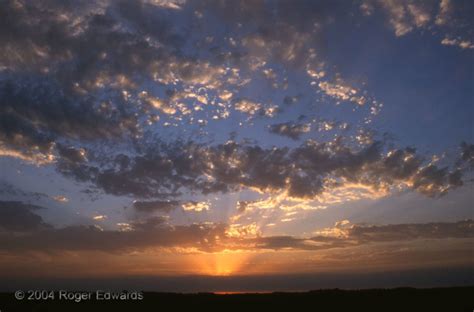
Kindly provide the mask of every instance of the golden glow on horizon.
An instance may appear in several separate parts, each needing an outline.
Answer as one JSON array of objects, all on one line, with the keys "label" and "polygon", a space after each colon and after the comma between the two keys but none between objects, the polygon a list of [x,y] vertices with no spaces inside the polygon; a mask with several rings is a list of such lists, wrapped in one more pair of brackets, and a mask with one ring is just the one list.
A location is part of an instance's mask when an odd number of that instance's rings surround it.
[{"label": "golden glow on horizon", "polygon": [[247,253],[235,252],[224,252],[208,254],[196,258],[194,265],[198,268],[196,273],[204,275],[217,276],[228,276],[235,275],[240,273],[241,274],[251,255]]}]

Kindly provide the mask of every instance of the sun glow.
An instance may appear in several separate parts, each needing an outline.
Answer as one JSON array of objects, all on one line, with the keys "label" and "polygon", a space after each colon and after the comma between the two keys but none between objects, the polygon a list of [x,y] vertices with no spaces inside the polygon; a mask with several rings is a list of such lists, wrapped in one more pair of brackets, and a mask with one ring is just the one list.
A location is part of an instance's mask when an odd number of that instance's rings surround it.
[{"label": "sun glow", "polygon": [[198,268],[200,274],[214,276],[227,276],[236,275],[242,273],[249,259],[250,255],[245,253],[236,252],[228,251],[222,252],[209,254],[199,258],[195,264]]}]

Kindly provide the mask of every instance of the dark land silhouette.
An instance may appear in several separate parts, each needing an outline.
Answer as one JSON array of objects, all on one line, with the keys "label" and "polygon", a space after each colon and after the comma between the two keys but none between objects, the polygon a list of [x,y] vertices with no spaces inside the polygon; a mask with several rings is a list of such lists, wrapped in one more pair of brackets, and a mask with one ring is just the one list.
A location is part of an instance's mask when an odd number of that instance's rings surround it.
[{"label": "dark land silhouette", "polygon": [[192,294],[143,292],[143,300],[117,300],[99,301],[94,298],[80,302],[75,302],[71,300],[19,300],[15,299],[14,293],[0,293],[0,311],[5,312],[19,311],[24,312],[33,311],[160,311],[190,309],[210,309],[214,308],[231,309],[252,308],[265,310],[274,309],[309,309],[313,311],[450,311],[474,311],[474,286],[470,287],[433,288],[427,289],[404,288],[384,289],[349,290],[334,289],[318,290],[304,292],[288,292],[233,294],[198,293]]}]

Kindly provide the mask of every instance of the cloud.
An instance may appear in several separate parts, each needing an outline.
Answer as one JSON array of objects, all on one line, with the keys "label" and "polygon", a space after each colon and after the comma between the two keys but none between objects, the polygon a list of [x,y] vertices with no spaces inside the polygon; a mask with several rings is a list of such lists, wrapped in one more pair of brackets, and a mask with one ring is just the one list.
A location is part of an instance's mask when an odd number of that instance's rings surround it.
[{"label": "cloud", "polygon": [[425,167],[420,169],[413,178],[413,188],[418,191],[432,197],[444,195],[450,188],[453,188],[464,185],[461,179],[461,171],[457,170],[452,172],[448,172],[448,168],[439,168],[433,165],[429,165]]},{"label": "cloud", "polygon": [[[162,130],[158,126],[177,126],[186,123],[204,126],[211,120],[227,119],[231,112],[237,111],[247,115],[273,117],[282,110],[266,98],[255,99],[246,94],[240,95],[241,88],[252,82],[262,72],[281,88],[288,88],[288,71],[300,68],[308,73],[307,80],[324,77],[324,63],[319,56],[324,54],[322,25],[332,22],[332,18],[338,11],[338,6],[330,3],[301,2],[298,6],[292,6],[282,1],[270,5],[263,2],[242,4],[205,2],[201,3],[148,1],[82,1],[74,4],[57,1],[28,2],[6,1],[1,4],[2,15],[9,17],[2,22],[0,38],[0,100],[2,104],[0,136],[0,156],[9,156],[41,164],[58,162],[62,172],[74,171],[71,160],[85,162],[98,151],[97,145],[114,145],[117,141],[133,143],[144,139],[144,134],[153,135]],[[348,100],[361,104],[365,99],[360,95],[361,91],[350,86],[326,82],[324,90],[339,100],[356,89],[357,96],[349,96]],[[217,38],[211,20],[197,15],[211,15],[229,27],[229,38]],[[240,31],[235,25],[248,20],[255,22],[255,30],[249,33]],[[203,30],[190,36],[188,29],[197,25]],[[271,61],[283,65],[281,70],[270,68]],[[300,96],[283,99],[286,104],[294,103]],[[100,176],[101,184],[110,184],[105,173]]]},{"label": "cloud", "polygon": [[[160,257],[168,251],[199,253],[206,252],[251,253],[292,250],[324,250],[349,247],[424,239],[472,238],[472,222],[383,225],[372,226],[342,222],[330,228],[302,236],[279,235],[307,230],[298,227],[297,220],[333,205],[344,206],[350,201],[372,200],[408,189],[432,197],[442,196],[466,182],[465,172],[474,167],[472,144],[464,143],[458,163],[429,161],[416,148],[391,145],[380,141],[375,132],[357,127],[378,113],[382,105],[372,97],[364,82],[375,80],[355,72],[361,68],[373,74],[377,72],[356,55],[336,65],[341,55],[329,53],[340,45],[353,44],[349,39],[354,24],[366,27],[351,10],[360,5],[363,14],[380,21],[378,13],[385,14],[388,27],[399,37],[416,33],[435,33],[443,44],[469,49],[469,40],[459,34],[459,2],[369,1],[347,6],[338,1],[163,1],[159,0],[115,1],[5,0],[0,5],[0,71],[0,157],[13,157],[36,164],[50,164],[42,168],[26,167],[14,177],[15,167],[7,171],[11,178],[40,189],[48,186],[34,184],[44,176],[53,179],[61,175],[69,179],[62,190],[47,195],[11,193],[11,189],[0,187],[0,193],[11,201],[0,202],[0,253],[47,254],[60,261],[59,250],[75,259],[80,251],[98,251],[128,257],[135,251],[157,250]],[[50,204],[54,208],[79,208],[78,216],[67,220],[69,226],[47,224],[37,203],[13,201],[20,198]],[[139,219],[123,219],[122,205],[111,207],[110,202],[132,203],[131,215]],[[272,146],[269,132],[295,140],[287,145]],[[84,211],[85,193],[101,199]],[[49,219],[64,225],[65,218],[50,208]],[[214,222],[227,219],[229,224]],[[279,121],[268,121],[276,115]]]},{"label": "cloud", "polygon": [[69,200],[66,196],[62,195],[55,195],[57,196],[53,196],[52,199],[58,202],[65,203],[69,201]]},{"label": "cloud", "polygon": [[399,241],[419,239],[461,238],[470,238],[474,237],[474,222],[471,220],[467,220],[450,223],[448,222],[426,223],[422,224],[418,223],[412,224],[399,224],[375,226],[359,225],[350,226],[346,233],[347,237],[351,239],[355,239],[361,242]]},{"label": "cloud", "polygon": [[329,96],[333,97],[338,100],[349,101],[353,102],[359,105],[364,105],[367,100],[364,96],[358,96],[359,91],[343,82],[339,79],[333,83],[325,81],[319,82],[318,87]]},{"label": "cloud", "polygon": [[452,4],[450,0],[441,0],[439,4],[439,12],[436,18],[435,24],[439,25],[443,25],[447,23],[450,17],[450,15],[452,11]]},{"label": "cloud", "polygon": [[[383,242],[406,241],[421,239],[474,238],[474,224],[472,220],[419,224],[398,224],[373,226],[353,224],[346,222],[339,222],[333,227],[316,232],[316,236],[309,237],[277,236],[261,236],[256,225],[241,226],[237,224],[231,225],[208,223],[177,226],[169,225],[164,217],[155,217],[130,223],[127,230],[103,230],[94,226],[71,226],[60,228],[54,228],[44,223],[42,218],[30,211],[39,207],[17,202],[1,202],[0,211],[2,217],[0,226],[5,230],[0,232],[0,249],[4,251],[67,250],[83,251],[94,250],[109,252],[121,252],[154,248],[193,248],[206,252],[214,252],[226,249],[277,250],[283,249],[304,250],[321,250]],[[22,235],[15,235],[14,231],[21,232]]]},{"label": "cloud", "polygon": [[380,9],[385,15],[396,36],[399,37],[404,36],[415,30],[429,30],[434,35],[441,33],[444,37],[441,41],[441,45],[456,46],[462,49],[473,49],[474,45],[471,40],[465,37],[465,35],[471,33],[470,29],[471,27],[469,3],[466,1],[458,1],[452,2],[451,0],[429,1],[419,1],[405,0],[401,1],[383,0],[364,1],[360,6],[360,9],[365,16],[370,16]]},{"label": "cloud", "polygon": [[365,1],[360,5],[360,9],[365,16],[373,15],[376,8],[383,10],[388,19],[390,25],[394,31],[396,36],[403,36],[417,28],[423,28],[427,27],[429,22],[433,19],[434,6],[427,2],[419,1],[404,1],[381,0],[379,1]]},{"label": "cloud", "polygon": [[209,210],[209,206],[210,206],[208,202],[201,202],[191,201],[182,204],[182,208],[186,211],[189,211],[200,212]]},{"label": "cloud", "polygon": [[87,161],[85,149],[81,148],[76,148],[72,146],[66,147],[62,145],[57,145],[57,149],[59,154],[60,155],[62,160],[74,163],[79,163]]},{"label": "cloud", "polygon": [[[9,18],[4,24],[2,41],[8,44],[3,47],[3,65],[10,69],[26,65],[33,68],[37,65],[46,66],[48,72],[52,70],[48,67],[63,62],[63,67],[57,75],[71,83],[75,81],[80,88],[93,89],[100,84],[100,77],[113,80],[122,75],[128,77],[131,72],[147,69],[148,62],[154,60],[149,58],[152,52],[156,50],[141,37],[135,37],[129,32],[120,30],[118,26],[123,22],[127,22],[131,32],[137,31],[167,43],[167,46],[177,46],[179,41],[176,35],[170,33],[170,29],[160,12],[160,8],[140,1],[134,2],[119,1],[114,3],[94,1],[77,3],[73,6],[59,1],[40,1],[33,3],[21,3],[9,1],[3,3],[2,9]],[[70,64],[66,62],[76,58],[78,62]],[[116,61],[120,62],[120,66],[109,66]]]},{"label": "cloud", "polygon": [[469,163],[468,164],[472,167],[470,168],[474,168],[474,144],[470,144],[465,142],[462,142],[461,145],[461,151],[462,149],[461,156],[461,162]]},{"label": "cloud", "polygon": [[322,250],[334,248],[340,248],[377,243],[396,242],[406,242],[421,239],[470,238],[474,238],[474,222],[471,220],[466,220],[450,223],[446,222],[430,223],[401,224],[381,225],[375,226],[344,223],[336,223],[335,227],[322,230],[317,232],[318,235],[308,238],[303,238],[288,236],[261,237],[254,240],[258,248],[279,250],[280,249]]},{"label": "cloud", "polygon": [[458,39],[451,39],[447,37],[441,41],[442,46],[443,45],[452,46],[456,46],[462,49],[474,49],[474,43],[468,40]]},{"label": "cloud", "polygon": [[[190,122],[196,120],[202,125],[208,121],[203,118],[194,118],[193,112],[202,109],[202,104],[213,110],[212,117],[216,119],[227,119],[232,108],[249,115],[274,116],[278,111],[278,107],[245,97],[235,97],[239,87],[249,82],[245,68],[256,57],[260,63],[269,51],[276,59],[294,64],[305,63],[309,57],[305,44],[311,36],[302,30],[312,22],[303,22],[295,16],[281,15],[285,18],[278,24],[264,6],[252,17],[263,26],[255,38],[242,38],[240,46],[260,41],[266,45],[266,53],[241,53],[242,57],[229,60],[200,55],[185,47],[188,39],[185,22],[182,29],[174,24],[174,18],[183,10],[169,10],[170,6],[183,9],[188,6],[224,17],[229,12],[235,19],[245,19],[254,8],[250,3],[246,9],[230,4],[191,4],[183,2],[123,1],[83,1],[73,4],[56,1],[27,2],[6,1],[1,4],[2,15],[9,17],[2,21],[0,35],[0,97],[1,104],[0,155],[14,157],[41,164],[59,161],[64,168],[68,157],[80,157],[77,153],[73,156],[71,148],[78,150],[100,140],[117,138],[136,141],[149,126],[161,120],[168,125],[175,121],[183,121],[186,116]],[[312,20],[326,16],[318,13]],[[278,25],[278,30],[271,30],[271,25]],[[295,24],[293,29],[286,26],[291,23]],[[276,5],[286,8],[284,2]],[[212,45],[208,43],[205,49],[211,49]],[[235,55],[234,50],[230,48],[229,53]],[[304,7],[298,7],[299,11],[304,12]],[[310,7],[315,4],[305,3]]]},{"label": "cloud", "polygon": [[[184,210],[201,211],[209,209],[208,202],[189,202],[181,200],[183,195],[225,193],[248,189],[272,195],[284,194],[293,199],[316,199],[329,191],[357,185],[370,189],[387,191],[398,187],[412,189],[432,197],[440,196],[462,184],[464,168],[439,167],[429,163],[413,149],[394,148],[390,151],[373,137],[360,133],[357,138],[359,145],[352,144],[341,137],[328,142],[308,141],[291,147],[262,145],[258,143],[202,143],[204,139],[184,141],[153,125],[158,121],[195,134],[184,120],[201,125],[228,118],[231,111],[239,111],[238,117],[272,117],[281,110],[261,94],[257,99],[250,96],[263,81],[281,87],[285,110],[304,109],[303,104],[294,105],[302,96],[290,79],[297,70],[303,72],[305,82],[312,83],[322,95],[336,101],[350,101],[361,106],[372,102],[364,91],[327,72],[331,65],[324,62],[324,27],[335,22],[339,5],[328,2],[302,2],[295,6],[285,2],[203,3],[148,1],[85,1],[73,4],[60,1],[40,1],[32,3],[4,1],[0,9],[6,18],[0,24],[0,76],[0,156],[11,156],[40,163],[53,163],[59,173],[95,187],[95,191],[138,199],[133,206],[136,211],[169,211],[180,205]],[[385,7],[395,28],[405,35],[407,29],[426,28],[435,16],[423,3],[386,1],[373,4],[374,10]],[[300,122],[288,122],[269,125],[269,132],[297,140],[311,128]],[[215,19],[230,29],[227,38],[214,37]],[[334,130],[339,122],[320,122],[320,130]],[[188,32],[191,25],[200,31]],[[367,4],[363,9],[374,13]]]},{"label": "cloud", "polygon": [[184,211],[190,211],[199,212],[209,210],[209,203],[204,201],[203,202],[193,201],[182,201],[170,200],[162,201],[156,200],[158,201],[134,201],[133,206],[135,210],[142,212],[163,212],[167,213],[179,207],[182,207]]},{"label": "cloud", "polygon": [[44,229],[50,227],[43,220],[43,219],[32,211],[42,209],[41,207],[16,201],[0,201],[0,232],[7,231],[12,233],[17,232],[30,231]]},{"label": "cloud", "polygon": [[250,115],[254,115],[259,112],[262,108],[262,105],[258,103],[245,99],[241,99],[236,101],[235,105],[235,109],[238,111],[249,114]]},{"label": "cloud", "polygon": [[180,201],[175,201],[170,200],[166,201],[134,201],[133,204],[133,208],[138,211],[143,212],[153,212],[157,211],[162,212],[160,211],[165,212],[167,213],[178,207],[179,207]]},{"label": "cloud", "polygon": [[[0,101],[1,105],[0,112],[0,144],[23,155],[29,156],[37,154],[53,157],[56,140],[94,140],[119,137],[126,132],[132,133],[136,132],[135,117],[129,112],[111,107],[109,112],[100,112],[84,99],[75,99],[62,94],[54,81],[48,79],[38,80],[31,77],[13,75],[0,79]],[[57,145],[59,155],[69,160],[73,159],[85,158],[79,154],[85,150],[75,150],[59,145]]]},{"label": "cloud", "polygon": [[385,152],[383,143],[378,141],[356,148],[346,145],[340,137],[334,141],[318,143],[310,140],[295,148],[275,147],[266,149],[256,145],[244,144],[231,141],[224,144],[206,145],[190,141],[165,144],[157,143],[158,148],[150,149],[142,155],[132,156],[120,155],[100,159],[105,166],[94,166],[94,163],[70,163],[66,166],[59,166],[58,171],[82,181],[90,181],[107,193],[117,195],[130,195],[143,198],[161,197],[165,199],[196,191],[205,194],[251,189],[269,193],[286,192],[289,197],[312,199],[319,195],[325,190],[349,184],[357,184],[371,188],[388,190],[392,187],[410,188],[432,197],[440,196],[452,189],[462,185],[462,174],[465,169],[451,169],[427,162],[412,148],[396,149]]},{"label": "cloud", "polygon": [[241,213],[245,212],[245,211],[249,205],[250,205],[255,201],[238,201],[237,204],[237,209],[239,213]]},{"label": "cloud", "polygon": [[[0,96],[1,109],[0,150],[2,155],[40,162],[52,161],[55,143],[59,141],[107,139],[127,136],[135,138],[142,127],[150,120],[157,120],[156,111],[163,114],[185,113],[190,110],[185,108],[179,98],[169,99],[162,95],[154,97],[148,88],[138,89],[146,82],[181,89],[185,97],[191,93],[189,86],[212,88],[219,87],[226,70],[209,62],[184,55],[181,51],[182,40],[170,24],[169,12],[156,3],[119,1],[115,2],[102,1],[78,2],[74,6],[58,1],[39,1],[32,4],[5,0],[0,7],[3,15],[9,17],[1,22],[0,41]],[[148,121],[140,118],[149,115]]]},{"label": "cloud", "polygon": [[47,194],[39,192],[29,192],[22,189],[8,182],[0,180],[0,193],[4,199],[16,200],[20,199],[26,200],[29,202],[38,202],[42,200],[50,198]]},{"label": "cloud", "polygon": [[[0,234],[1,249],[13,251],[28,250],[32,251],[37,250],[96,250],[110,252],[133,250],[141,250],[145,248],[180,247],[194,247],[206,251],[213,250],[216,236],[224,235],[225,227],[218,224],[195,224],[179,226],[172,226],[166,223],[166,220],[160,217],[151,218],[144,221],[137,221],[130,223],[128,231],[104,230],[95,226],[71,226],[60,228],[54,228],[44,223],[41,217],[29,211],[35,207],[17,202],[2,202],[0,206],[0,212],[2,216],[0,227],[4,229]],[[16,231],[22,232],[21,236],[15,235]]]},{"label": "cloud", "polygon": [[97,215],[92,218],[94,221],[102,221],[108,218],[107,217],[106,215]]},{"label": "cloud", "polygon": [[302,134],[306,133],[310,131],[310,125],[306,124],[299,124],[288,122],[284,123],[282,123],[270,125],[268,130],[272,133],[279,135],[288,137],[294,140],[299,140]]}]

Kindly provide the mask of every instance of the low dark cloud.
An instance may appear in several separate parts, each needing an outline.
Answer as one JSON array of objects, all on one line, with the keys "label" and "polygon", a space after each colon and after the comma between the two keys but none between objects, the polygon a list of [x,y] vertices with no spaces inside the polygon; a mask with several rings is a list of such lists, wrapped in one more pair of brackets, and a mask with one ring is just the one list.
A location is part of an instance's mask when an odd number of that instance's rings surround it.
[{"label": "low dark cloud", "polygon": [[75,163],[80,163],[86,161],[86,152],[84,149],[80,148],[76,148],[72,146],[68,146],[58,145],[57,148],[59,155],[60,155],[62,160],[65,161]]},{"label": "low dark cloud", "polygon": [[[130,224],[130,229],[126,231],[103,230],[94,226],[70,226],[62,228],[40,227],[42,223],[40,217],[32,218],[28,215],[31,220],[15,223],[11,222],[19,215],[10,213],[13,217],[9,218],[8,231],[0,231],[1,250],[8,251],[35,251],[74,250],[78,251],[85,250],[93,250],[109,252],[140,250],[148,248],[178,247],[182,248],[193,247],[205,251],[215,251],[216,236],[224,236],[226,226],[218,224],[195,224],[179,226],[172,226],[166,223],[165,219],[157,217],[142,221],[135,221]],[[22,230],[22,236],[15,235],[13,230]]]},{"label": "low dark cloud", "polygon": [[138,211],[141,212],[149,212],[147,213],[154,212],[169,212],[179,207],[180,203],[179,201],[169,200],[167,201],[135,201],[133,204],[133,208]]},{"label": "low dark cloud", "polygon": [[23,200],[28,199],[28,202],[33,201],[37,202],[43,199],[48,198],[50,197],[44,193],[38,192],[31,192],[25,191],[22,189],[12,184],[5,181],[0,181],[0,196],[5,199],[8,198],[22,198]]},{"label": "low dark cloud", "polygon": [[283,100],[283,103],[286,105],[292,105],[298,102],[299,98],[299,96],[285,96]]},{"label": "low dark cloud", "polygon": [[331,229],[325,229],[333,233],[332,235],[316,236],[307,238],[303,238],[290,236],[280,236],[260,237],[253,239],[248,239],[248,243],[254,244],[257,248],[278,250],[286,248],[306,250],[321,250],[339,247],[348,247],[374,243],[403,241],[404,242],[420,239],[466,238],[474,238],[474,221],[470,220],[463,220],[465,221],[451,222],[422,223],[406,224],[395,224],[371,226],[370,225],[356,224],[348,226],[337,225]]},{"label": "low dark cloud", "polygon": [[460,158],[461,163],[466,163],[472,168],[474,168],[474,144],[471,144],[464,142],[461,145],[461,160]]},{"label": "low dark cloud", "polygon": [[279,135],[288,137],[294,140],[299,140],[302,135],[310,131],[310,126],[306,124],[301,124],[289,122],[285,122],[287,123],[272,124],[274,125],[269,126],[269,131],[272,133]]},{"label": "low dark cloud", "polygon": [[[219,251],[225,249],[272,249],[321,250],[339,247],[344,247],[381,242],[406,241],[421,239],[468,238],[474,237],[474,222],[470,220],[454,222],[444,222],[420,224],[398,224],[373,226],[340,224],[324,231],[330,235],[321,235],[305,238],[289,236],[271,236],[241,237],[229,236],[227,232],[228,226],[220,223],[209,223],[174,226],[169,225],[165,217],[155,217],[130,223],[127,231],[103,230],[94,226],[71,226],[60,228],[55,228],[44,223],[41,217],[32,212],[40,207],[18,202],[0,202],[0,213],[2,217],[0,225],[5,231],[0,231],[0,249],[5,251],[26,250],[96,250],[110,252],[156,248],[190,247],[208,252]],[[14,232],[21,232],[23,235],[15,235]]]},{"label": "low dark cloud", "polygon": [[254,203],[254,201],[238,201],[237,204],[237,209],[239,213],[241,213],[245,212],[245,211],[250,204]]},{"label": "low dark cloud", "polygon": [[474,220],[463,220],[465,221],[451,222],[442,222],[406,224],[398,224],[374,226],[354,225],[347,230],[347,236],[352,239],[362,242],[400,241],[419,239],[461,238],[470,238],[474,237]]},{"label": "low dark cloud", "polygon": [[16,232],[33,231],[50,228],[50,226],[44,222],[42,218],[38,215],[33,212],[37,210],[42,208],[38,206],[17,201],[0,201],[0,232],[7,231],[11,233]]}]

